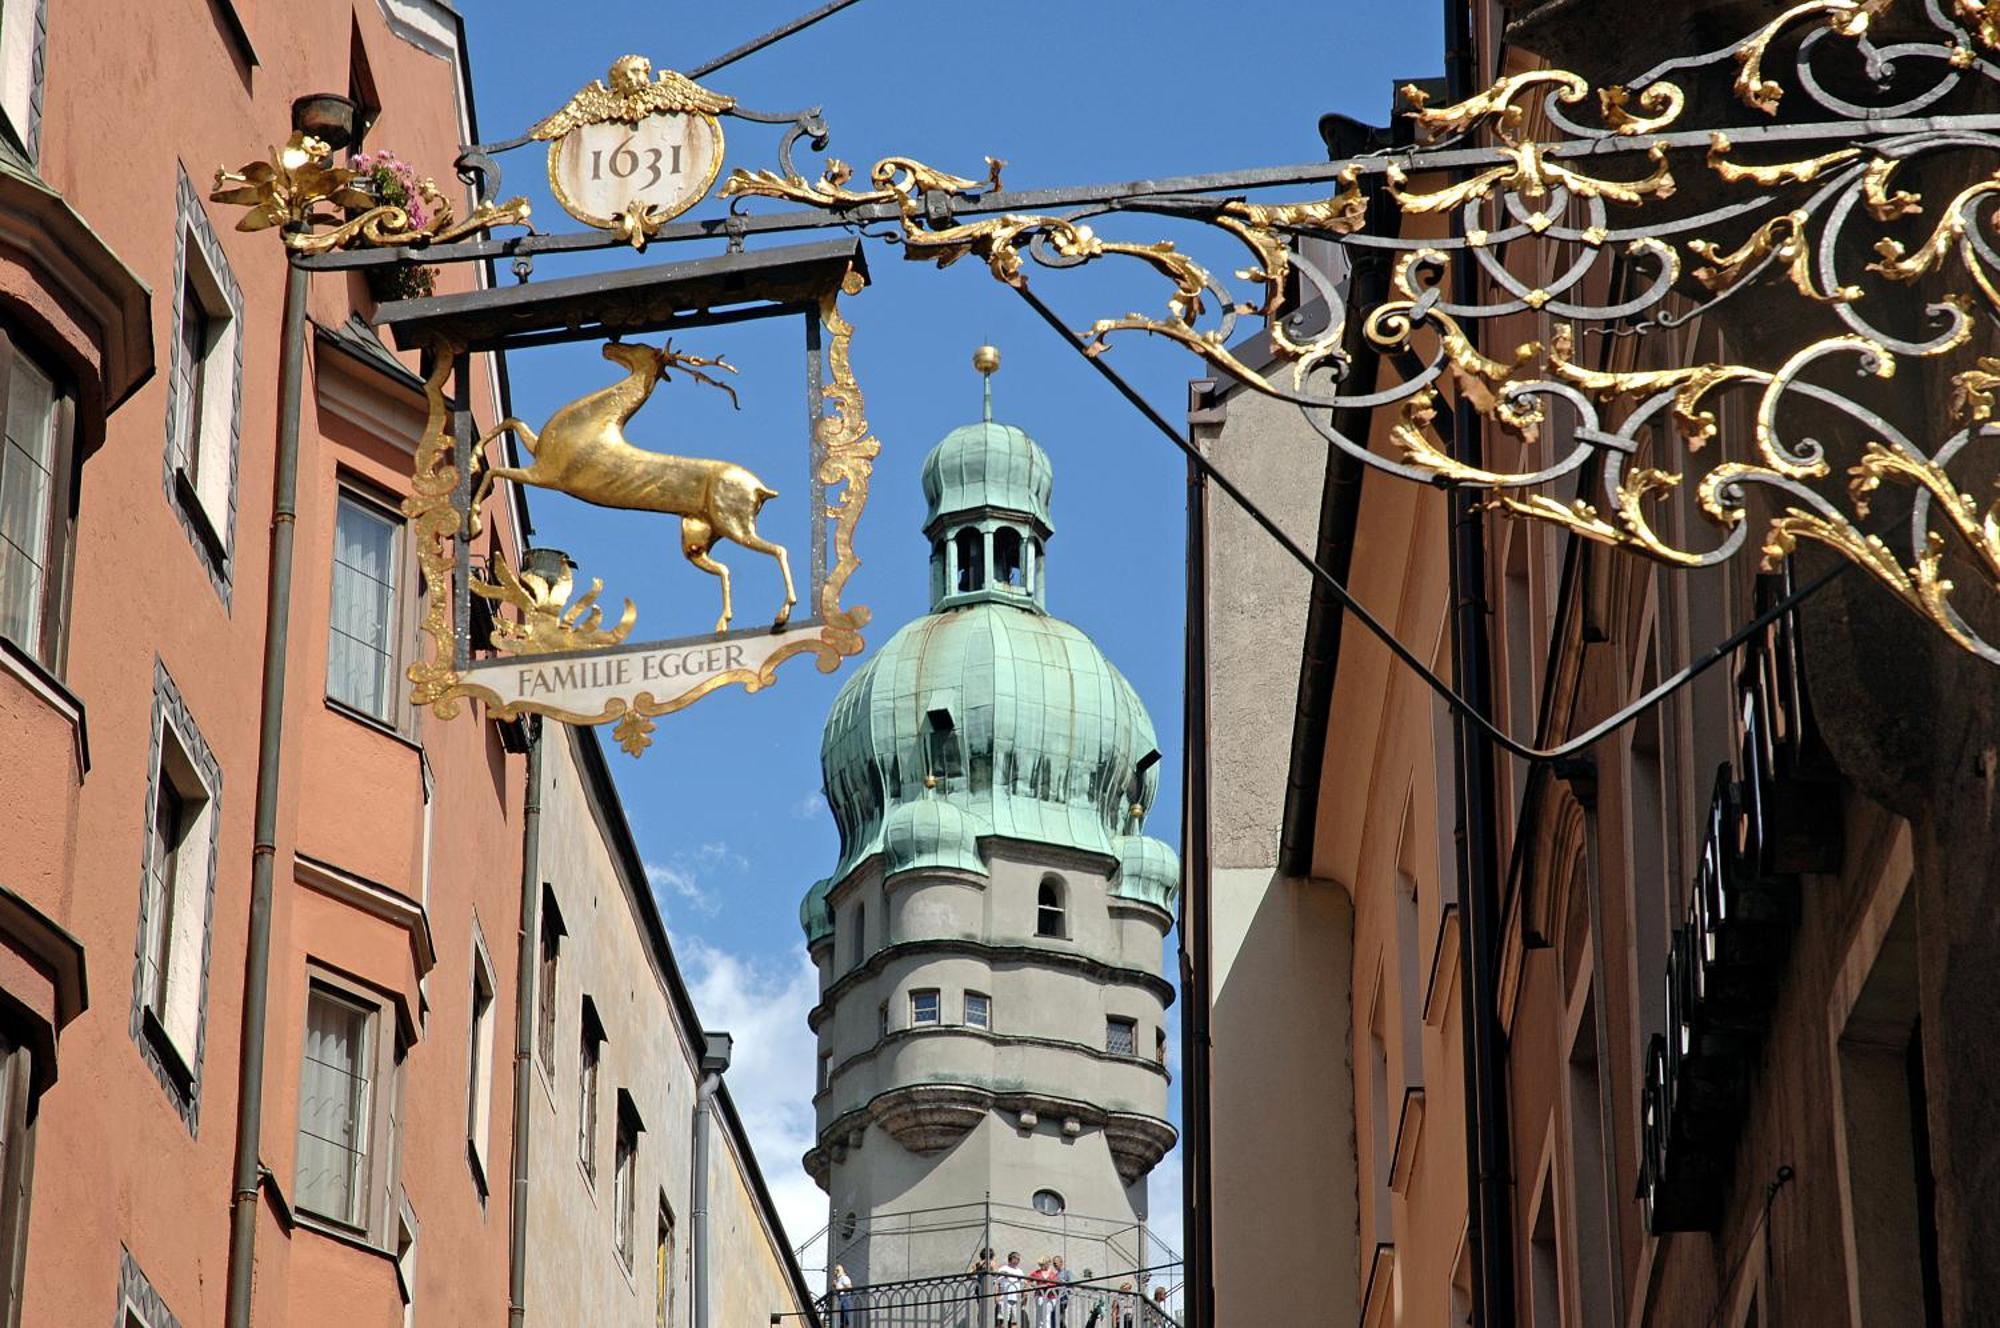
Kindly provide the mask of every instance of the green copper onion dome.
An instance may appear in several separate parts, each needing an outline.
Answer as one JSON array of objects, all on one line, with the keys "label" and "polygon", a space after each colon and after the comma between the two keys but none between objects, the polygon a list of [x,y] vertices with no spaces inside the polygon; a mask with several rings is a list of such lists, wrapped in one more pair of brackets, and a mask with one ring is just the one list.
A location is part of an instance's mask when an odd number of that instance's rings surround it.
[{"label": "green copper onion dome", "polygon": [[1170,910],[1179,886],[1178,859],[1170,847],[1139,832],[1157,791],[1159,754],[1153,724],[1131,685],[1082,631],[1045,613],[1041,549],[1053,530],[1048,513],[1053,474],[1045,452],[1021,430],[992,422],[988,420],[952,431],[927,457],[922,471],[932,552],[932,612],[899,629],[848,681],[834,702],[821,743],[824,789],[841,835],[841,859],[830,877],[812,887],[800,913],[810,939],[827,934],[826,893],[856,867],[881,853],[885,875],[920,868],[986,874],[981,841],[994,836],[1103,855],[1116,893]]}]

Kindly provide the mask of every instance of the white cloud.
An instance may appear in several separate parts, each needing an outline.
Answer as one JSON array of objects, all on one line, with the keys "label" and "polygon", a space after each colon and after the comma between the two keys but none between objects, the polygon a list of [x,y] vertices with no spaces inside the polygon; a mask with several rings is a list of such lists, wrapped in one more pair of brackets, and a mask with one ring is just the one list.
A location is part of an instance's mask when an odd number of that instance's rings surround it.
[{"label": "white cloud", "polygon": [[803,821],[817,820],[828,808],[821,790],[813,789],[805,794],[792,805],[791,814],[794,818]]},{"label": "white cloud", "polygon": [[[781,956],[749,956],[719,948],[697,937],[677,933],[672,939],[704,1027],[729,1032],[734,1038],[733,1062],[725,1078],[791,1243],[799,1246],[827,1224],[827,1199],[804,1171],[800,1159],[814,1142],[815,1122],[811,1102],[817,1045],[806,1019],[818,996],[817,974],[802,945]],[[812,1283],[818,1257],[810,1249],[802,1259]]]},{"label": "white cloud", "polygon": [[677,859],[670,863],[646,863],[645,868],[649,883],[663,912],[671,916],[672,910],[669,906],[673,898],[683,900],[704,916],[713,917],[720,911],[721,900],[714,892],[704,888],[697,873]]}]

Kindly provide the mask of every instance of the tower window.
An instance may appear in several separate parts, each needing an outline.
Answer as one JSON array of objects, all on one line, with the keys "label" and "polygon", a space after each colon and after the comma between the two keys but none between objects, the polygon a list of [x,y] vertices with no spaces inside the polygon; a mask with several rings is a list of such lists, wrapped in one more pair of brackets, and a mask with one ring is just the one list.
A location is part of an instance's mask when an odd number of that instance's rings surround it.
[{"label": "tower window", "polygon": [[1065,1212],[1066,1202],[1061,1194],[1053,1190],[1043,1189],[1035,1192],[1031,1201],[1036,1212],[1046,1216],[1060,1216]]},{"label": "tower window", "polygon": [[1038,893],[1036,935],[1044,937],[1062,938],[1067,936],[1066,913],[1063,884],[1055,877],[1046,877],[1041,883]]},{"label": "tower window", "polygon": [[1022,541],[1018,532],[1012,529],[1004,528],[995,532],[993,541],[994,553],[994,583],[1017,589],[1024,588],[1024,573],[1022,557]]},{"label": "tower window", "polygon": [[831,1051],[823,1051],[819,1054],[818,1061],[817,1092],[824,1093],[830,1087],[831,1075]]},{"label": "tower window", "polygon": [[913,1026],[937,1025],[940,1021],[940,993],[935,989],[914,991],[911,994],[911,1021]]},{"label": "tower window", "polygon": [[986,582],[984,563],[984,541],[982,532],[973,528],[967,528],[959,531],[954,537],[957,567],[956,591],[966,593],[983,588]]},{"label": "tower window", "polygon": [[1136,1054],[1136,1020],[1110,1016],[1107,1021],[1106,1050],[1113,1055],[1131,1056]]},{"label": "tower window", "polygon": [[851,967],[858,968],[865,960],[866,950],[865,905],[857,904],[855,910],[852,943]]},{"label": "tower window", "polygon": [[964,997],[964,1025],[989,1030],[991,1026],[991,1006],[990,997],[985,994],[967,991]]}]

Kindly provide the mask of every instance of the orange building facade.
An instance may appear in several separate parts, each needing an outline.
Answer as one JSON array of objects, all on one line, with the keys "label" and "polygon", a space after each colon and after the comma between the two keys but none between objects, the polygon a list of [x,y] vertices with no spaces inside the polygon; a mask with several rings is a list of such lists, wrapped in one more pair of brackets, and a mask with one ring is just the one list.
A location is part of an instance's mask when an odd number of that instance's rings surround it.
[{"label": "orange building facade", "polygon": [[[1226,500],[1216,497],[1202,516],[1204,638],[1209,758],[1207,898],[1210,1025],[1208,1192],[1215,1324],[1283,1319],[1308,1287],[1330,1321],[1389,1325],[1708,1326],[1984,1323],[1992,1257],[1988,1064],[1937,1031],[1978,1022],[1991,1003],[1947,985],[1986,944],[1991,866],[1950,868],[1928,810],[1873,797],[1898,755],[1891,740],[1986,742],[1895,715],[1901,699],[1852,689],[1876,632],[1921,648],[1927,629],[1866,586],[1824,594],[1743,641],[1721,663],[1569,761],[1529,763],[1496,751],[1471,797],[1493,829],[1485,875],[1459,860],[1469,830],[1451,709]],[[1550,747],[1644,696],[1833,563],[1809,550],[1766,574],[1752,552],[1713,569],[1670,569],[1547,526],[1474,511],[1480,575],[1462,590],[1484,646],[1489,713],[1519,741]],[[1441,678],[1454,677],[1450,499],[1440,490],[1366,469],[1254,393],[1197,383],[1190,423],[1208,455]],[[1600,86],[1634,77],[1683,43],[1704,50],[1785,8],[1779,4],[1648,7],[1479,2],[1471,10],[1472,87],[1556,63]],[[1809,319],[1776,283],[1763,309],[1681,317],[1638,336],[1579,337],[1577,364],[1606,373],[1760,361]],[[1491,1168],[1467,1162],[1481,1067],[1468,1054],[1468,878],[1491,902]],[[1718,429],[1703,455],[1664,418],[1642,434],[1636,464],[1702,473],[1753,451],[1756,396],[1715,395]],[[1567,412],[1551,410],[1538,437],[1481,429],[1487,468],[1532,472],[1576,446]],[[1689,483],[1660,502],[1656,528],[1676,548],[1714,545]],[[1552,339],[1560,319],[1528,311],[1477,324],[1487,354]],[[1599,266],[1570,299],[1599,308],[1635,298],[1647,278]],[[1503,261],[1526,289],[1554,287],[1565,261],[1513,249]],[[1370,224],[1413,239],[1442,232],[1443,219],[1376,209]],[[1399,455],[1387,410],[1350,429],[1380,456]],[[1357,393],[1396,385],[1398,365],[1357,353]],[[1367,309],[1382,275],[1355,269],[1352,308]],[[1533,104],[1521,138],[1562,137]],[[1949,388],[1918,378],[1902,391],[1934,394],[1939,420]],[[1482,274],[1475,303],[1508,297]],[[1689,212],[1709,206],[1688,172]],[[1964,685],[1992,688],[1968,658]],[[1481,1188],[1498,1200],[1480,1231]],[[1412,193],[1449,183],[1412,174]]]},{"label": "orange building facade", "polygon": [[[559,1308],[510,1306],[514,1069],[522,905],[530,730],[472,714],[448,724],[415,713],[405,700],[424,594],[401,511],[424,405],[415,363],[389,354],[364,321],[374,306],[362,275],[320,275],[310,286],[279,760],[259,754],[274,519],[285,258],[275,232],[238,233],[239,210],[205,201],[215,168],[254,159],[289,133],[295,96],[333,91],[359,103],[362,150],[385,149],[447,183],[459,144],[477,141],[461,18],[444,0],[332,5],[233,0],[164,7],[6,1],[0,11],[0,692],[0,1177],[0,1324],[402,1324],[562,1321]],[[726,1144],[777,1281],[770,1309],[805,1304],[740,1130]],[[247,976],[257,852],[271,858],[268,982]],[[484,424],[503,414],[495,366],[481,356],[472,367],[471,411]],[[264,1002],[261,1076],[243,1078],[246,1003]],[[254,1185],[238,1191],[238,1121],[255,1108]],[[667,1268],[685,1268],[663,1229],[659,1292],[644,1295],[644,1323],[667,1311]],[[262,780],[274,779],[275,835],[260,851],[254,817]],[[518,563],[515,511],[496,501],[490,527]],[[480,274],[465,264],[438,273],[439,291],[468,289]],[[553,1198],[537,1221],[582,1221],[577,1204]],[[232,1206],[242,1206],[249,1246],[231,1247]]]}]

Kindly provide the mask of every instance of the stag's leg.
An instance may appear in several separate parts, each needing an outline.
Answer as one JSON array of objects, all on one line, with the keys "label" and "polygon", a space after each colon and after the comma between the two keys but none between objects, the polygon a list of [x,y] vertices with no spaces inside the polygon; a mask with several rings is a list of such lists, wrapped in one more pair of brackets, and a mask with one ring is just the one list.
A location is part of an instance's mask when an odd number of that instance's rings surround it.
[{"label": "stag's leg", "polygon": [[718,577],[721,583],[722,611],[714,630],[719,633],[726,631],[733,614],[730,586],[730,575],[727,567],[711,558],[710,553],[716,538],[707,521],[693,517],[684,517],[682,525],[682,548],[684,555],[691,564]]},{"label": "stag's leg", "polygon": [[750,550],[771,555],[778,561],[785,587],[785,599],[771,625],[775,628],[782,627],[788,622],[790,614],[797,601],[793,580],[789,569],[787,552],[783,546],[764,539],[753,528],[729,535],[735,542]]},{"label": "stag's leg", "polygon": [[713,523],[720,535],[750,550],[773,556],[779,564],[785,587],[785,599],[772,624],[775,629],[786,624],[797,599],[786,550],[780,545],[762,538],[756,531],[755,520],[764,502],[777,495],[744,471],[742,477],[746,484],[718,486],[714,496]]},{"label": "stag's leg", "polygon": [[[526,470],[509,467],[493,467],[483,471],[470,501],[467,516],[467,533],[476,538],[482,530],[481,510],[497,479],[505,478],[521,483],[533,483]],[[472,450],[475,466],[484,455],[486,447],[503,433],[513,432],[531,457],[539,444],[535,431],[520,421],[509,416],[484,434]]]}]

